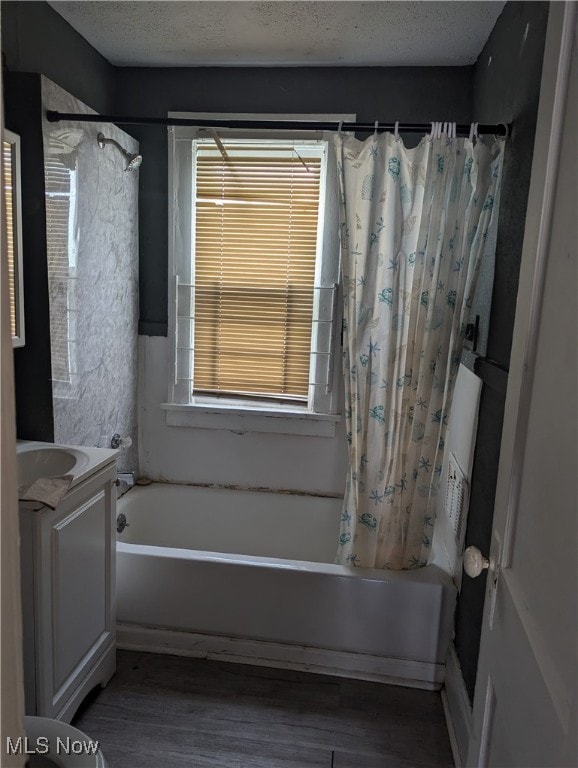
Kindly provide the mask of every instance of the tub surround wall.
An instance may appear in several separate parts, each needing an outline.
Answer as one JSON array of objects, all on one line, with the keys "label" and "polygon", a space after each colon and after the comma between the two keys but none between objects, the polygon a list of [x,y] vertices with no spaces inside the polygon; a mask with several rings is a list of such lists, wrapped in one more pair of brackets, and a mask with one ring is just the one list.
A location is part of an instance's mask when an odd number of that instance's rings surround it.
[{"label": "tub surround wall", "polygon": [[156,480],[186,483],[203,483],[219,485],[286,490],[342,496],[347,463],[344,422],[337,423],[335,437],[320,437],[214,429],[197,429],[167,426],[166,413],[160,406],[166,400],[170,362],[169,340],[165,337],[139,337],[139,404],[139,470],[141,474]]},{"label": "tub surround wall", "polygon": [[[43,119],[43,128],[47,219],[49,223],[47,242],[48,276],[52,354],[52,379],[55,441],[59,443],[110,447],[110,437],[115,433],[133,438],[134,445],[120,451],[118,469],[137,469],[137,335],[138,311],[138,172],[125,172],[126,161],[114,146],[99,148],[96,135],[101,131],[133,153],[138,151],[138,144],[131,136],[112,125],[67,122],[50,123]],[[42,78],[43,110],[90,113],[91,109],[46,78]]]}]

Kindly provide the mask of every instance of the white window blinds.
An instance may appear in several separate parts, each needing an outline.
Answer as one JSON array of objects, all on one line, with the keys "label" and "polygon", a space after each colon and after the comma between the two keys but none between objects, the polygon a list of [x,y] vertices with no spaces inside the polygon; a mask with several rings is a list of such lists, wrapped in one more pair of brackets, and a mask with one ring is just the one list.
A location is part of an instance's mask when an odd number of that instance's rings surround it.
[{"label": "white window blinds", "polygon": [[222,395],[307,402],[310,383],[312,325],[314,319],[316,260],[318,249],[319,205],[323,150],[321,146],[293,146],[288,142],[276,144],[223,139],[216,141],[195,141],[194,159],[193,268],[192,282],[193,390],[195,394]]},{"label": "white window blinds", "polygon": [[74,195],[75,173],[62,162],[54,158],[47,158],[45,164],[45,190],[48,276],[50,292],[50,326],[52,369],[53,382],[71,383],[73,332],[73,307],[72,296],[75,277],[74,270],[76,250],[71,238],[71,229],[74,217]]},{"label": "white window blinds", "polygon": [[20,136],[4,128],[2,144],[2,155],[1,160],[3,195],[2,217],[6,236],[5,241],[7,254],[10,310],[10,324],[13,347],[19,347],[24,345],[24,304],[23,297],[21,204],[20,141]]},{"label": "white window blinds", "polygon": [[12,144],[5,140],[2,144],[2,166],[3,180],[7,254],[10,309],[10,318],[11,336],[17,336],[17,326],[16,307],[17,303],[16,288],[15,230],[14,221],[14,189]]}]

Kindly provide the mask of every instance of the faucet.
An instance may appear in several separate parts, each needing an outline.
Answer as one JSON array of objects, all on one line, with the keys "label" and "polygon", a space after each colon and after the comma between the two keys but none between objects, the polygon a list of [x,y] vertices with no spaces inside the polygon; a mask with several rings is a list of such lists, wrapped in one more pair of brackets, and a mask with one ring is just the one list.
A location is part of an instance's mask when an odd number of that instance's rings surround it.
[{"label": "faucet", "polygon": [[123,484],[127,486],[127,487],[131,487],[135,485],[135,473],[132,471],[118,471],[117,474],[116,486],[120,486]]}]

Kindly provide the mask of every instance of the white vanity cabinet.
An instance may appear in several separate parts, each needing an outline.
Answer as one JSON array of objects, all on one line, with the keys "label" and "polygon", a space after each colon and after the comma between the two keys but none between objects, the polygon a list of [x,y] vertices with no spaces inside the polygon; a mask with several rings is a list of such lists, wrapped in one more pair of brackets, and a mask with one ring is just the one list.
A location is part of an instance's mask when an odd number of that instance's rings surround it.
[{"label": "white vanity cabinet", "polygon": [[115,671],[115,616],[116,490],[116,465],[112,456],[110,462],[72,487],[54,511],[47,507],[34,511],[20,504],[25,686],[26,713],[69,722],[83,698],[97,684],[105,685]]}]

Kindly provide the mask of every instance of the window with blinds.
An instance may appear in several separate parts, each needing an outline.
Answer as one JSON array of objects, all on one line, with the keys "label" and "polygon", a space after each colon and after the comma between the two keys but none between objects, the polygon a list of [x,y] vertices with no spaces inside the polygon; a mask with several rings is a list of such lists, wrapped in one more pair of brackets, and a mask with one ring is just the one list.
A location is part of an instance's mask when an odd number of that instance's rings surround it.
[{"label": "window with blinds", "polygon": [[2,144],[2,155],[1,160],[3,195],[3,223],[6,233],[6,248],[8,267],[9,299],[10,309],[10,324],[13,346],[22,346],[24,342],[24,321],[22,271],[21,226],[20,199],[20,140],[19,136],[5,129]]},{"label": "window with blinds", "polygon": [[8,265],[8,273],[10,308],[10,318],[11,336],[15,336],[17,332],[16,321],[16,286],[14,234],[14,190],[12,148],[11,142],[4,140],[2,144],[2,166],[6,235],[6,242]]},{"label": "window with blinds", "polygon": [[316,298],[316,279],[319,248],[320,189],[323,182],[325,142],[257,141],[218,138],[193,141],[193,164],[192,265],[189,301],[182,302],[190,307],[192,320],[187,347],[192,351],[192,394],[289,402],[308,403],[312,381],[312,343]]},{"label": "window with blinds", "polygon": [[53,157],[47,157],[45,163],[45,196],[47,239],[47,258],[50,299],[50,325],[52,373],[53,385],[58,396],[63,396],[62,384],[70,385],[75,341],[74,327],[76,314],[74,304],[74,293],[76,273],[76,243],[74,239],[74,227],[76,199],[76,171],[60,160]]}]

